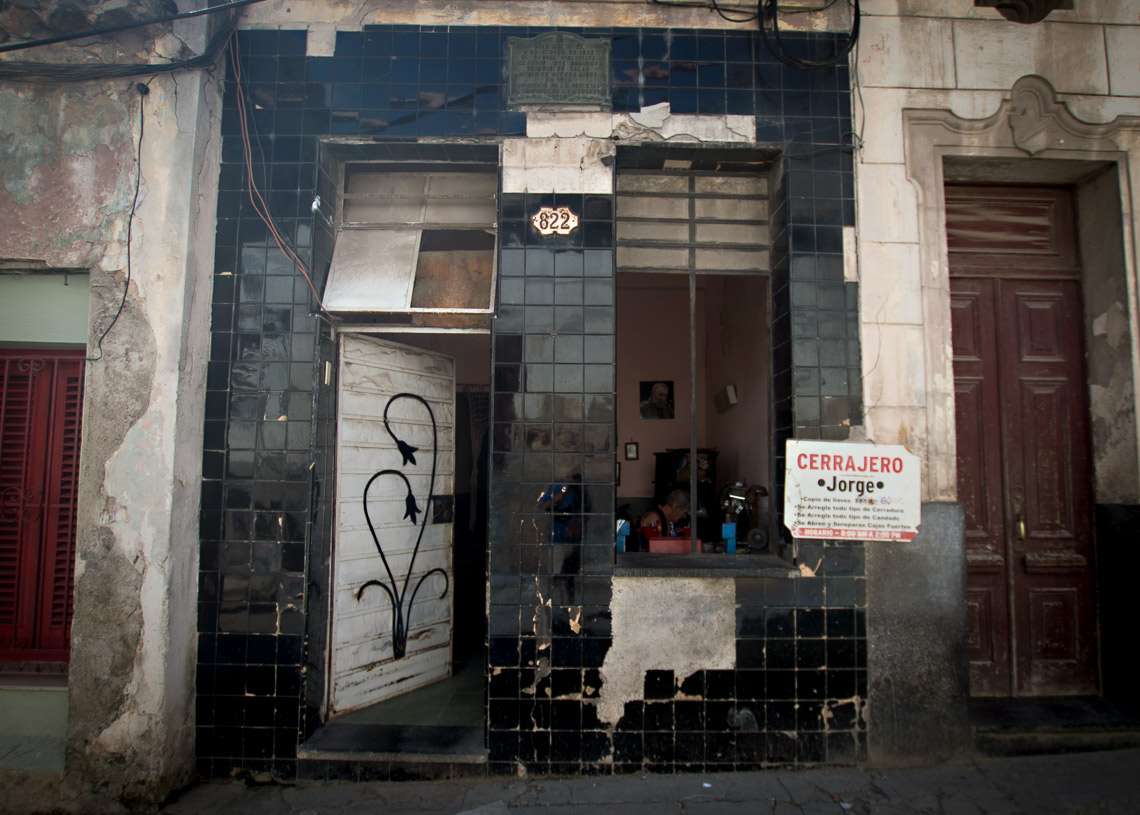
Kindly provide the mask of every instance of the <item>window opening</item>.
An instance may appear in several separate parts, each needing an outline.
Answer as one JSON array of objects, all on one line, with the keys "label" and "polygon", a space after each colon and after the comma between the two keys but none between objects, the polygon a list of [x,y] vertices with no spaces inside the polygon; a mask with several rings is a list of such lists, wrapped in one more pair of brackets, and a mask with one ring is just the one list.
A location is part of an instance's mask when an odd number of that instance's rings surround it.
[{"label": "window opening", "polygon": [[[637,443],[641,461],[626,460],[617,502],[635,524],[674,512],[667,504],[678,488],[689,498],[689,521],[662,520],[674,541],[632,538],[631,547],[674,553],[766,551],[771,528],[766,499],[771,477],[769,416],[770,384],[767,318],[769,255],[767,166],[748,171],[707,169],[690,160],[675,168],[663,161],[657,166],[641,166],[618,171],[616,212],[618,291],[619,450],[627,443]],[[654,409],[654,400],[671,403],[670,409]],[[649,507],[638,491],[651,491]],[[723,523],[737,522],[737,534]],[[675,540],[684,531],[688,540]]]},{"label": "window opening", "polygon": [[496,202],[497,175],[485,170],[444,171],[425,169],[424,164],[407,167],[353,163],[345,165],[329,279],[324,299],[328,311],[383,318],[394,314],[417,315],[406,321],[412,325],[470,329],[475,323],[464,315],[484,315],[478,323],[484,325],[494,309]]}]

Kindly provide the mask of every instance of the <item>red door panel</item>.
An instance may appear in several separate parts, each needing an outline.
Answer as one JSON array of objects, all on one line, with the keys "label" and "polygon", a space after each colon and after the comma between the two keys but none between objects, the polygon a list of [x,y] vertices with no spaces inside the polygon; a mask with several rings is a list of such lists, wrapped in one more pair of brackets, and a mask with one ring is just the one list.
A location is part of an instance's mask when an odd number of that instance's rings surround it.
[{"label": "red door panel", "polygon": [[77,351],[1,350],[0,355],[0,661],[66,661],[72,608],[80,421],[82,398],[83,354]]},{"label": "red door panel", "polygon": [[1096,631],[1091,570],[1093,561],[1091,467],[1083,359],[1082,308],[1070,202],[1065,191],[1046,189],[951,188],[947,188],[947,233],[950,252],[952,333],[954,356],[959,497],[966,515],[968,646],[972,695],[983,696],[1088,694],[1097,692]]},{"label": "red door panel", "polygon": [[995,284],[989,280],[956,280],[952,289],[951,310],[954,357],[959,498],[965,513],[967,567],[968,653],[971,687],[976,695],[1004,695],[1009,693],[1009,617],[1002,495],[1003,488],[1000,451],[1001,435],[999,419],[996,359],[991,350],[996,345]]},{"label": "red door panel", "polygon": [[1092,504],[1087,412],[1085,408],[1081,302],[1078,282],[1063,280],[1007,280],[1000,283],[1007,338],[1001,345],[1001,384],[1009,510],[1014,522],[1011,536],[1018,660],[1017,695],[1094,694],[1097,689],[1095,662],[1095,623],[1092,596]]}]

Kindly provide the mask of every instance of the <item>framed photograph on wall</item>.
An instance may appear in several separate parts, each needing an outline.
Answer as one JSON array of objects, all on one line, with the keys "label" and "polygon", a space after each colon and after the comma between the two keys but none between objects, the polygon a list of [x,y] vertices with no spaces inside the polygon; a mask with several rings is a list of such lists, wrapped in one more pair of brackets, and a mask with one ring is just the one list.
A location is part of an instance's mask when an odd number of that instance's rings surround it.
[{"label": "framed photograph on wall", "polygon": [[639,459],[639,443],[635,442],[628,442],[624,444],[625,452],[625,459],[629,461],[634,461]]},{"label": "framed photograph on wall", "polygon": [[640,415],[642,419],[663,419],[670,420],[675,418],[674,396],[675,392],[673,380],[649,380],[639,382]]}]

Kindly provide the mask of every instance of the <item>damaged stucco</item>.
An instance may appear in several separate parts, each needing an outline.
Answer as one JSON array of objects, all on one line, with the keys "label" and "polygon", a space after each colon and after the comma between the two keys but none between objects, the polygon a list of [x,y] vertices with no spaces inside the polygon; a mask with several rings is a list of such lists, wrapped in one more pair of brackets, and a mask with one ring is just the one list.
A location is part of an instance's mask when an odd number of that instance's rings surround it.
[{"label": "damaged stucco", "polygon": [[614,577],[611,608],[613,640],[601,670],[604,679],[598,703],[598,719],[613,725],[620,720],[626,702],[642,699],[646,672],[650,670],[672,670],[675,676],[682,677],[704,670],[733,669],[736,661],[736,595],[734,579]]},{"label": "damaged stucco", "polygon": [[[0,84],[0,209],[8,219],[0,241],[0,258],[27,261],[31,267],[82,269],[91,274],[91,309],[87,333],[90,361],[86,367],[79,489],[75,599],[69,679],[69,729],[64,783],[19,785],[37,804],[87,810],[158,799],[188,779],[192,769],[194,668],[196,647],[197,529],[213,241],[220,147],[220,94],[216,72],[200,71],[148,78],[149,95],[141,97],[132,78],[67,84]],[[134,188],[140,102],[144,107],[145,129],[139,202],[132,226],[131,279],[123,309],[97,353],[95,342],[117,312],[127,279],[126,234]],[[190,47],[199,47],[205,37],[189,38]]]},{"label": "damaged stucco", "polygon": [[1126,279],[1121,272],[1124,268],[1119,173],[1112,167],[1077,188],[1077,203],[1084,313],[1086,374],[1088,386],[1096,503],[1104,504],[1140,504],[1140,464],[1137,446],[1132,350]]}]

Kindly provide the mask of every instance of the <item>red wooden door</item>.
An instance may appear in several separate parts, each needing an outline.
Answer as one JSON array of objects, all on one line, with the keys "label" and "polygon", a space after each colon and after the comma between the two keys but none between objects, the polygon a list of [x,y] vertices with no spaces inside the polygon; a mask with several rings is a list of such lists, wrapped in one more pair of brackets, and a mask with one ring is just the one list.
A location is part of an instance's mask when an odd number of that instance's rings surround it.
[{"label": "red wooden door", "polygon": [[79,439],[84,364],[82,351],[0,350],[0,661],[67,661],[74,568]]},{"label": "red wooden door", "polygon": [[1071,206],[1067,192],[1051,189],[948,187],[947,228],[950,253],[952,331],[954,355],[959,497],[966,514],[968,642],[972,694],[980,696],[1027,696],[1095,693],[1098,688],[1092,576],[1093,555],[1091,466],[1083,355],[1081,298]]}]

